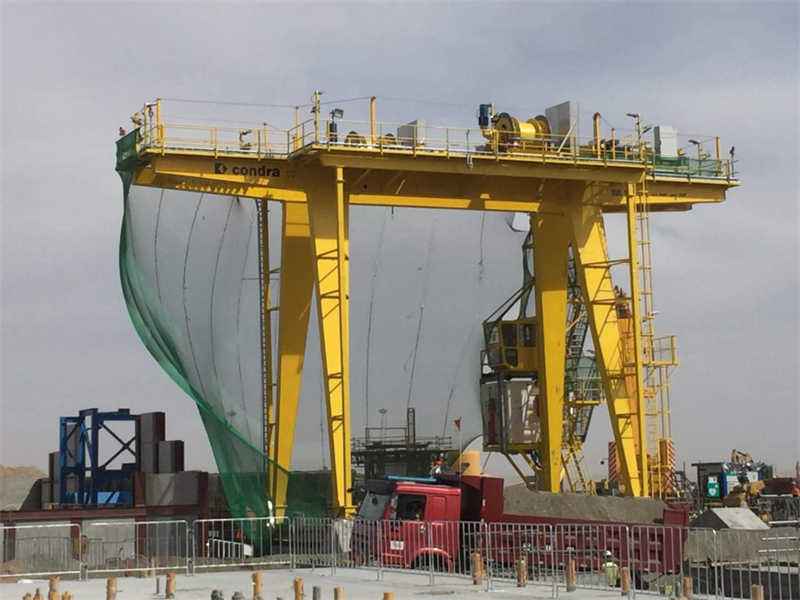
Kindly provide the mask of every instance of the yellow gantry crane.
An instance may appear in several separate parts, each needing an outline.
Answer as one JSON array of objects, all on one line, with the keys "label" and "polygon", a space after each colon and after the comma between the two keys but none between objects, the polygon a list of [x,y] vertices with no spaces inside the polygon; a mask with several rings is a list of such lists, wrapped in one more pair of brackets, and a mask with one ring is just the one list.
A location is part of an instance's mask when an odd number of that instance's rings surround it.
[{"label": "yellow gantry crane", "polygon": [[[419,122],[392,124],[377,121],[375,97],[369,101],[369,121],[348,124],[334,111],[328,119],[321,114],[320,95],[315,91],[311,118],[283,131],[266,126],[244,129],[171,122],[159,100],[145,105],[138,117],[135,145],[124,159],[134,164],[133,184],[247,198],[259,201],[263,246],[267,228],[266,201],[283,203],[276,392],[273,400],[269,343],[265,346],[266,449],[277,470],[290,468],[312,294],[316,298],[327,411],[334,507],[340,515],[352,514],[350,445],[349,208],[360,205],[528,213],[536,246],[534,257],[536,315],[526,358],[537,373],[542,436],[538,443],[540,489],[558,491],[561,480],[568,272],[568,252],[572,251],[627,494],[649,496],[645,373],[649,359],[641,327],[633,325],[628,351],[612,272],[617,265],[628,268],[630,321],[638,325],[652,316],[642,314],[637,224],[642,212],[685,211],[696,205],[723,202],[727,190],[736,185],[732,159],[719,156],[719,139],[709,138],[717,153],[692,155],[670,150],[670,138],[652,145],[645,141],[637,116],[637,131],[629,137],[601,137],[598,114],[592,137],[579,139],[573,109],[566,103],[525,122],[504,113],[495,114],[492,105],[481,105],[478,128],[429,127]],[[609,258],[603,214],[623,213],[627,220],[628,257]],[[269,493],[279,516],[286,509],[286,479],[272,475]],[[266,288],[262,316],[272,310]],[[262,286],[267,287],[270,277],[262,272]]]}]

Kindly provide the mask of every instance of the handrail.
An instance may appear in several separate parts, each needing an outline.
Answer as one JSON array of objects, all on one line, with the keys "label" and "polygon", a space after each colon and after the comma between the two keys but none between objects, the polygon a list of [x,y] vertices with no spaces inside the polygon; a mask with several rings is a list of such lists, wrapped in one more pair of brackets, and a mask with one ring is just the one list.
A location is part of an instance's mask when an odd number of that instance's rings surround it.
[{"label": "handrail", "polygon": [[[137,118],[141,132],[139,151],[163,154],[168,151],[207,151],[217,157],[221,155],[253,155],[257,157],[284,158],[311,150],[373,152],[380,155],[388,153],[421,156],[438,156],[448,159],[459,157],[472,164],[473,157],[501,159],[510,158],[544,164],[551,161],[602,166],[606,168],[620,165],[641,166],[649,176],[688,179],[733,180],[733,160],[698,152],[698,157],[691,157],[684,151],[675,156],[657,155],[647,141],[636,142],[629,136],[617,136],[613,130],[611,140],[602,140],[599,144],[593,137],[579,138],[570,131],[565,135],[544,135],[532,140],[504,139],[496,133],[487,139],[482,136],[475,142],[474,128],[431,125],[416,123],[353,121],[310,118],[300,122],[287,129],[276,128],[264,122],[247,127],[218,126],[211,124],[176,122],[164,119],[160,101],[144,105]],[[719,148],[718,138],[709,138]]]}]

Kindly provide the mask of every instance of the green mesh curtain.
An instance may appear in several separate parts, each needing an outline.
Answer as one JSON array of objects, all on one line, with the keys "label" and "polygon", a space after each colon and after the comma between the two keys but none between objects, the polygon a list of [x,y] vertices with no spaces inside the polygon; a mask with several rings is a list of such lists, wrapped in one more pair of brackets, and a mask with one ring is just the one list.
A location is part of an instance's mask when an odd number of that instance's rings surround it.
[{"label": "green mesh curtain", "polygon": [[196,404],[209,439],[232,515],[257,516],[266,514],[267,459],[263,451],[262,393],[262,362],[260,320],[259,232],[256,202],[232,197],[132,186],[130,147],[135,139],[135,133],[120,141],[118,151],[118,169],[123,180],[124,210],[119,253],[121,282],[126,304],[136,331],[157,362]]},{"label": "green mesh curtain", "polygon": [[[353,436],[363,437],[365,425],[405,426],[407,406],[416,409],[417,438],[447,435],[453,445],[465,446],[481,433],[479,390],[482,320],[517,289],[520,273],[517,259],[525,235],[510,230],[503,216],[467,211],[439,211],[353,206],[351,210],[351,415]],[[123,285],[132,320],[151,354],[199,407],[233,512],[240,514],[262,511],[266,459],[261,451],[261,370],[257,210],[252,200],[126,185],[125,206],[120,259]],[[293,460],[318,472],[281,473],[288,479],[288,513],[323,514],[330,502],[327,437],[323,428],[322,389],[316,319],[312,309],[310,334]],[[125,181],[137,166],[134,132],[118,143],[118,169]],[[270,221],[275,225],[273,241],[279,240],[280,206],[271,204]],[[272,257],[273,266],[279,262],[277,242]],[[276,304],[279,292],[276,284],[270,289]]]}]

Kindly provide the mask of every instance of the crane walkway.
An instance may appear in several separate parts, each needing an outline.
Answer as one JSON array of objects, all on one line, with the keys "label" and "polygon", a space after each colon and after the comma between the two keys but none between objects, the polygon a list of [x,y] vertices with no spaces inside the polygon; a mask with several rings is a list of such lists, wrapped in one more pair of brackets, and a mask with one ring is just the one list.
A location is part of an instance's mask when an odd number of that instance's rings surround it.
[{"label": "crane walkway", "polygon": [[[285,160],[301,157],[321,150],[352,155],[449,159],[462,159],[470,169],[477,162],[581,167],[643,170],[654,180],[721,181],[735,185],[734,160],[720,157],[718,141],[716,156],[700,154],[694,159],[681,149],[677,157],[661,156],[631,135],[599,142],[589,137],[546,135],[535,146],[485,139],[481,129],[432,125],[414,121],[410,123],[353,121],[311,118],[284,130],[262,123],[236,127],[182,122],[163,118],[160,102],[146,104],[133,118],[139,125],[138,153],[164,156],[170,154],[239,158]],[[719,138],[707,137],[706,142],[711,143]],[[258,175],[258,170],[242,174]]]}]

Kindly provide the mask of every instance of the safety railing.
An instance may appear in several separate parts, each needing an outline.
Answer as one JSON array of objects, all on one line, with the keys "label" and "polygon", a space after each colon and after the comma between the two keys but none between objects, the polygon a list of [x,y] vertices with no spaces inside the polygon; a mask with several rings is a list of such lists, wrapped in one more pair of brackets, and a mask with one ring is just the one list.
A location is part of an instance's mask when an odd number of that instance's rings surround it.
[{"label": "safety railing", "polygon": [[387,571],[425,574],[432,585],[442,578],[466,578],[485,589],[534,585],[546,588],[553,597],[575,589],[623,592],[630,597],[656,595],[672,598],[686,596],[721,599],[750,597],[752,586],[760,586],[767,600],[795,600],[800,597],[800,528],[788,526],[753,531],[696,529],[675,526],[574,523],[498,523],[402,520],[367,521],[324,518],[262,518],[153,521],[88,522],[84,524],[25,525],[0,528],[0,577],[127,575],[173,571],[193,572],[275,566],[292,569],[353,569],[373,571],[379,580]]},{"label": "safety railing", "polygon": [[768,523],[773,527],[800,527],[800,497],[787,495],[762,494],[758,500],[757,512],[766,512],[770,514],[772,518]]},{"label": "safety railing", "polygon": [[717,547],[718,583],[717,595],[722,598],[749,598],[753,585],[762,586],[764,599],[800,598],[800,527],[782,527],[777,529],[752,531],[732,530],[721,530],[717,532]]},{"label": "safety railing", "polygon": [[538,162],[591,162],[625,164],[641,164],[650,169],[653,174],[691,178],[732,178],[731,160],[703,154],[694,159],[684,154],[673,157],[662,157],[654,152],[650,143],[627,138],[597,141],[588,137],[579,137],[570,132],[565,135],[541,135],[532,140],[524,140],[496,130],[485,134],[481,129],[437,126],[421,123],[376,122],[374,125],[363,121],[323,120],[316,122],[312,118],[288,130],[292,151],[311,146],[320,146],[330,149],[366,150],[380,153],[442,156],[446,157],[515,158]]},{"label": "safety railing", "polygon": [[44,524],[32,525],[0,526],[0,583],[5,578],[55,576],[79,576],[81,572],[82,539],[80,526],[76,524]]},{"label": "safety railing", "polygon": [[646,345],[645,350],[645,361],[648,366],[657,367],[673,367],[678,365],[678,354],[677,349],[676,336],[666,336],[656,337],[652,339],[652,344]]},{"label": "safety railing", "polygon": [[572,523],[554,525],[552,545],[554,577],[555,584],[570,591],[574,588],[607,590],[621,586],[621,567],[631,569],[634,559],[630,541],[630,530],[627,526],[615,524],[596,524]]},{"label": "safety railing", "polygon": [[352,121],[340,119],[307,119],[287,129],[281,129],[263,123],[243,124],[237,127],[184,123],[163,117],[160,101],[145,105],[134,117],[140,132],[139,152],[145,150],[158,152],[177,151],[211,153],[215,156],[254,156],[258,158],[285,158],[295,153],[319,148],[385,154],[463,158],[471,165],[473,159],[518,159],[526,162],[555,163],[596,163],[604,165],[640,165],[654,175],[663,177],[729,179],[734,177],[733,158],[725,159],[719,156],[719,143],[714,155],[704,151],[698,140],[691,140],[697,147],[696,156],[690,156],[691,148],[679,150],[675,156],[663,156],[655,152],[651,141],[631,135],[599,140],[588,137],[579,137],[571,130],[565,135],[540,135],[532,139],[525,139],[503,131],[429,125],[423,121],[409,123]]},{"label": "safety railing", "polygon": [[[680,597],[690,570],[685,551],[687,546],[690,533],[689,529],[682,527],[639,525],[628,526],[630,532],[628,540],[630,577],[634,594],[645,593],[675,597]],[[709,530],[696,530],[696,538],[693,543],[700,543],[706,534],[714,534]]]},{"label": "safety railing", "polygon": [[480,534],[482,540],[474,549],[481,557],[485,557],[488,587],[492,587],[497,582],[508,583],[512,581],[549,586],[555,595],[557,591],[560,567],[556,544],[557,534],[554,525],[545,524],[497,523],[482,526]]},{"label": "safety railing", "polygon": [[188,558],[191,554],[187,522],[182,520],[165,520],[163,521],[124,521],[90,522],[83,525],[82,531],[83,555],[82,559],[85,571],[88,575],[114,573],[156,573],[168,570],[186,570]]},{"label": "safety railing", "polygon": [[275,565],[291,566],[293,557],[291,524],[288,518],[254,517],[252,518],[224,518],[195,520],[193,528],[193,549],[191,570],[235,568]]}]

